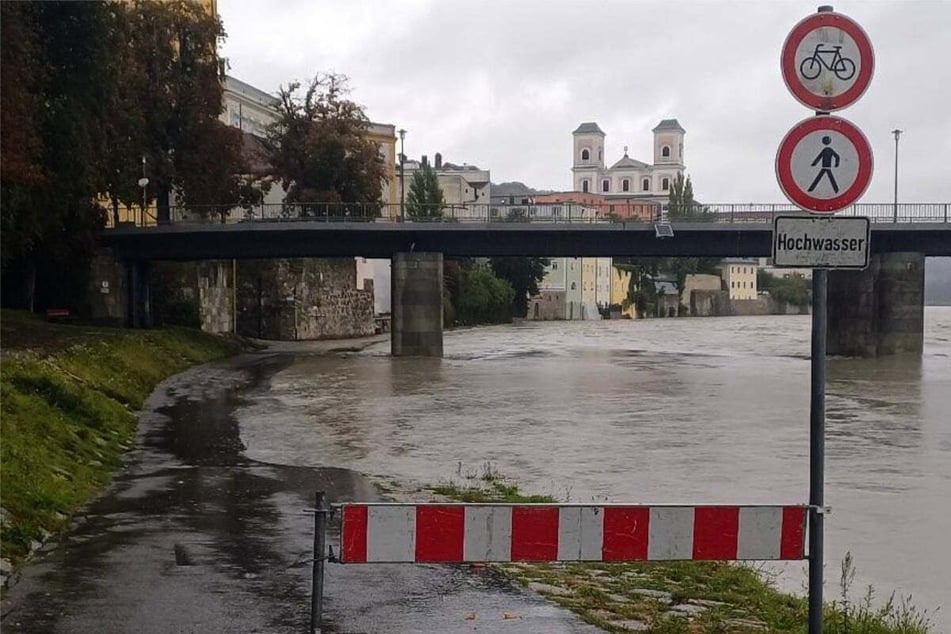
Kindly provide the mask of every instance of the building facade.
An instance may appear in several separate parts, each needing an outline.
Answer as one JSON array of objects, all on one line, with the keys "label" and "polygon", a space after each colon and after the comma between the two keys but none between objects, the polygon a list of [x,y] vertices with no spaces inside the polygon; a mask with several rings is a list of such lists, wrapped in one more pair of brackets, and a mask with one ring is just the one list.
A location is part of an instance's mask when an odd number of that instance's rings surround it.
[{"label": "building facade", "polygon": [[460,165],[443,161],[441,153],[436,153],[432,165],[424,154],[419,161],[411,160],[404,160],[404,196],[408,196],[410,185],[416,172],[427,166],[431,167],[435,173],[447,207],[446,214],[452,216],[478,215],[484,216],[491,200],[491,176],[489,170],[464,163]]},{"label": "building facade", "polygon": [[678,175],[685,173],[684,150],[685,131],[676,119],[664,119],[653,130],[653,163],[648,163],[628,157],[626,145],[624,156],[609,167],[606,166],[604,151],[605,134],[595,121],[582,123],[573,133],[573,151],[572,172],[573,188],[574,192],[603,194],[607,197],[666,201],[670,188]]},{"label": "building facade", "polygon": [[721,272],[721,278],[726,289],[729,293],[729,300],[744,300],[757,299],[757,260],[753,258],[729,258],[724,260],[720,266]]}]

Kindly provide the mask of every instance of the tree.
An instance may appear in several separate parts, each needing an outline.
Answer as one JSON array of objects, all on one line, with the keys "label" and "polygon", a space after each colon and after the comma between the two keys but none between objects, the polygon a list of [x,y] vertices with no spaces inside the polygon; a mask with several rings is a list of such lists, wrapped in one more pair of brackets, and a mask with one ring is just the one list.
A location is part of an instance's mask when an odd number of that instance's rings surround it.
[{"label": "tree", "polygon": [[[226,195],[233,184],[233,174],[240,173],[240,144],[217,145],[223,136],[215,130],[221,110],[223,65],[217,54],[217,41],[225,35],[218,16],[209,14],[199,3],[182,0],[165,2],[135,2],[126,6],[117,39],[119,54],[126,61],[116,71],[116,82],[140,110],[129,114],[118,112],[112,141],[122,147],[128,138],[141,149],[132,156],[125,155],[128,147],[115,158],[123,166],[141,167],[141,156],[145,156],[150,195],[158,201],[160,221],[167,220],[171,193],[176,188],[185,201]],[[197,186],[200,191],[192,191],[197,181],[193,178],[195,167],[211,159],[232,167],[226,170],[216,169],[217,181],[206,177]],[[137,181],[124,172],[119,183],[107,183],[107,192],[115,188],[119,196],[131,196],[125,185]],[[134,190],[133,203],[141,199],[141,190]]]},{"label": "tree", "polygon": [[427,219],[442,218],[445,206],[443,192],[439,185],[437,176],[434,169],[428,165],[425,165],[415,171],[409,189],[406,202],[406,214],[412,219]]},{"label": "tree", "polygon": [[682,174],[678,173],[674,180],[668,194],[668,218],[672,220],[689,220],[695,222],[713,222],[715,215],[707,207],[695,202],[692,184],[690,177],[684,178]]},{"label": "tree", "polygon": [[104,150],[103,126],[114,91],[108,75],[109,61],[108,39],[111,7],[104,3],[2,3],[2,14],[3,116],[2,191],[0,209],[2,220],[4,305],[33,308],[54,305],[79,305],[84,297],[86,266],[104,219],[101,210],[93,204]]},{"label": "tree", "polygon": [[458,322],[467,325],[494,323],[508,323],[511,319],[511,309],[514,293],[512,287],[507,281],[498,277],[489,269],[479,266],[465,271],[462,279],[457,316]]},{"label": "tree", "polygon": [[529,297],[539,294],[538,284],[544,277],[546,268],[550,263],[549,258],[525,257],[500,257],[490,259],[490,266],[496,276],[509,282],[514,292],[511,310],[512,316],[524,318],[527,314]]},{"label": "tree", "polygon": [[369,120],[360,106],[346,98],[346,77],[334,74],[318,74],[301,95],[299,83],[293,83],[279,93],[279,121],[271,130],[266,143],[273,179],[280,181],[287,192],[286,200],[292,202],[378,203],[387,176],[383,160],[375,143],[367,137]]},{"label": "tree", "polygon": [[181,199],[184,204],[196,207],[204,215],[217,214],[223,223],[232,208],[240,206],[247,208],[263,201],[263,193],[255,186],[249,165],[242,152],[243,132],[219,121],[215,121],[197,129],[195,135],[183,146],[179,161],[181,175],[177,178],[181,185]]},{"label": "tree", "polygon": [[694,204],[692,183],[689,176],[685,179],[682,173],[678,172],[669,191],[668,198],[668,214],[670,219],[685,218],[692,216]]},{"label": "tree", "polygon": [[234,185],[232,166],[240,169],[240,146],[223,139],[217,119],[221,108],[221,64],[216,52],[217,39],[224,35],[220,22],[197,3],[177,0],[165,2],[8,2],[2,3],[3,120],[2,187],[2,264],[5,305],[33,306],[32,288],[37,288],[39,305],[79,306],[84,296],[87,266],[106,216],[94,201],[103,194],[111,200],[115,221],[119,204],[140,203],[142,193],[137,183],[146,156],[151,196],[159,199],[167,217],[170,192],[176,187],[184,200],[226,200]]}]

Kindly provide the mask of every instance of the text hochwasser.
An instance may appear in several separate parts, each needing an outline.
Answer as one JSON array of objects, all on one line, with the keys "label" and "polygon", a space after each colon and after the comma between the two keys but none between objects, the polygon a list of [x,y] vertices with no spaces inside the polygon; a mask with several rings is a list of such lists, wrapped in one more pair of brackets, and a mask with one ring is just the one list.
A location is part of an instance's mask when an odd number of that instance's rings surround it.
[{"label": "text hochwasser", "polygon": [[800,236],[789,236],[785,233],[779,233],[776,239],[776,246],[777,250],[820,251],[863,251],[865,243],[865,238],[849,238],[811,237],[807,234]]}]

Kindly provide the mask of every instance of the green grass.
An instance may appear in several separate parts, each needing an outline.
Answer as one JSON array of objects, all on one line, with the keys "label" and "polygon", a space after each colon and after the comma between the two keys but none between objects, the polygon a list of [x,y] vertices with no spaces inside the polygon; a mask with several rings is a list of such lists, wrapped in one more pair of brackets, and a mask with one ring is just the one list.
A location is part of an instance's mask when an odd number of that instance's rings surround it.
[{"label": "green grass", "polygon": [[[66,528],[72,515],[107,485],[114,470],[121,464],[121,454],[131,446],[136,424],[136,411],[158,382],[195,364],[229,356],[240,350],[239,342],[185,329],[166,329],[146,331],[109,331],[84,330],[82,326],[55,326],[55,337],[67,332],[69,344],[48,354],[29,347],[18,351],[5,348],[0,377],[0,481],[2,485],[2,505],[6,513],[0,532],[1,556],[16,561],[28,553],[31,542]],[[42,330],[43,324],[31,323],[30,328]],[[5,310],[4,321],[11,316]]]},{"label": "green grass", "polygon": [[[631,618],[649,625],[649,632],[669,634],[770,631],[803,634],[807,631],[808,609],[806,599],[776,590],[769,576],[751,566],[725,562],[641,562],[618,563],[520,563],[492,565],[523,585],[536,582],[559,587],[570,592],[565,596],[550,594],[549,599],[577,613],[586,621],[610,632],[624,632],[623,621]],[[875,604],[870,588],[858,603],[850,597],[855,568],[850,555],[842,564],[839,599],[825,605],[824,631],[830,634],[926,634],[932,631],[927,614],[913,606],[908,599],[891,598],[880,605]],[[490,503],[555,503],[553,496],[524,495],[516,484],[506,479],[489,463],[484,463],[480,474],[457,471],[463,484],[450,483],[430,488],[435,493],[461,502]],[[703,612],[689,617],[671,614],[671,608],[680,604],[697,605],[696,601],[713,601]],[[637,590],[653,590],[669,593],[670,601],[638,594]]]}]

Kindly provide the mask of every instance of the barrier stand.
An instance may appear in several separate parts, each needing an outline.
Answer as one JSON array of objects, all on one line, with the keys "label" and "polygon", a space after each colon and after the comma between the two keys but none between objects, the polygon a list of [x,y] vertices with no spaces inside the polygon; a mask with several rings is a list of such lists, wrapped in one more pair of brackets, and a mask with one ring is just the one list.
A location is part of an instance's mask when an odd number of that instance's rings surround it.
[{"label": "barrier stand", "polygon": [[314,514],[314,546],[312,574],[312,589],[309,633],[314,634],[321,631],[323,599],[324,571],[325,561],[335,561],[332,549],[327,554],[326,549],[326,532],[328,516],[332,516],[334,512],[333,508],[327,506],[325,493],[320,491],[315,494],[315,507],[311,509],[305,509],[305,512]]}]

